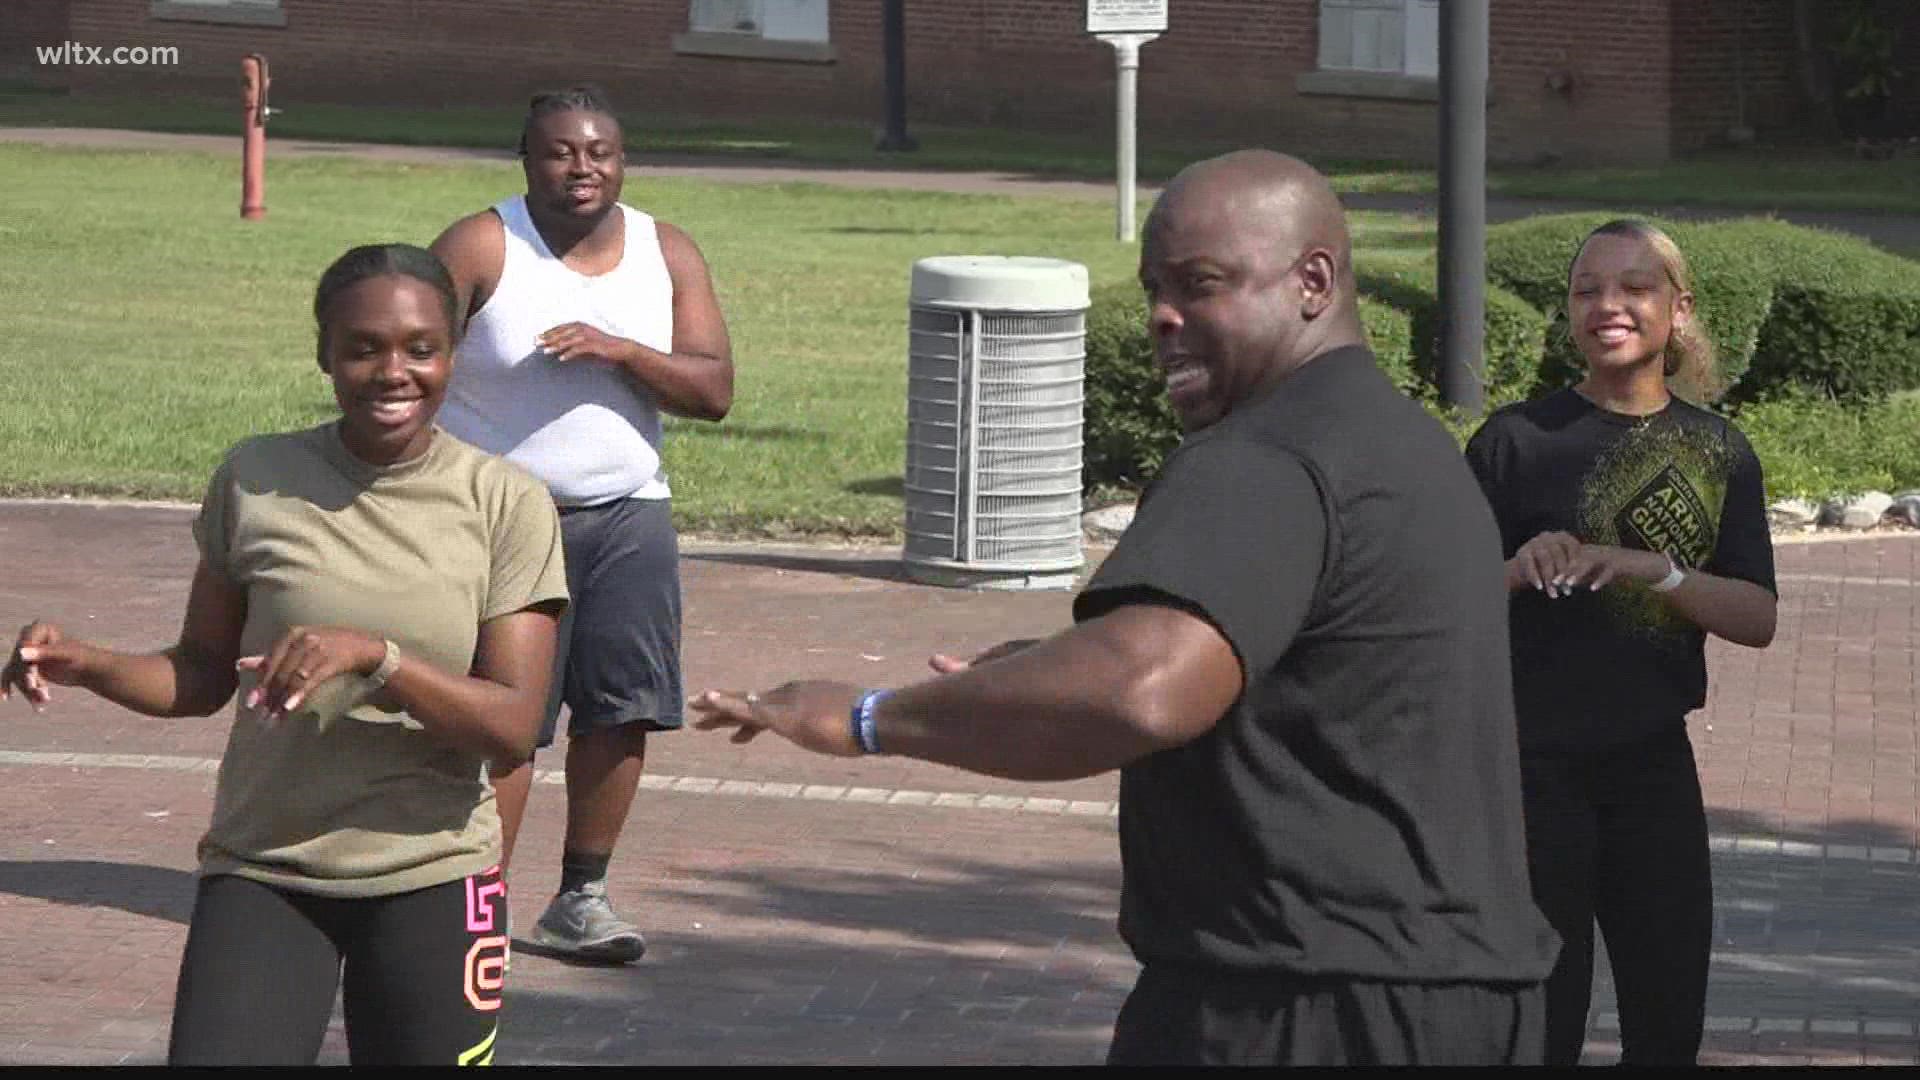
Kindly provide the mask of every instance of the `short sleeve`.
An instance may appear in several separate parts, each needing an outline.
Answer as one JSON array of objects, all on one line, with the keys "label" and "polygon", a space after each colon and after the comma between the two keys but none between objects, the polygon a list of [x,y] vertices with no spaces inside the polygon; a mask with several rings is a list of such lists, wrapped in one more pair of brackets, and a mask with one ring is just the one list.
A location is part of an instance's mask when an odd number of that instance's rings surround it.
[{"label": "short sleeve", "polygon": [[216,469],[209,481],[192,528],[202,562],[209,568],[224,575],[229,575],[234,491],[232,456],[228,455]]},{"label": "short sleeve", "polygon": [[1465,447],[1465,457],[1500,528],[1503,551],[1510,556],[1519,546],[1509,534],[1509,515],[1504,504],[1504,470],[1507,463],[1507,436],[1497,414],[1478,428]]},{"label": "short sleeve", "polygon": [[1728,426],[1728,445],[1731,457],[1727,484],[1714,551],[1703,569],[1709,573],[1751,582],[1778,596],[1770,528],[1767,521],[1762,466],[1750,444],[1740,431]]},{"label": "short sleeve", "polygon": [[1256,444],[1215,440],[1186,446],[1171,456],[1137,509],[1136,518],[1074,604],[1075,620],[1086,621],[1131,603],[1162,603],[1184,608],[1210,621],[1234,649],[1249,681],[1278,664],[1311,613],[1325,564],[1329,522],[1322,490],[1310,468],[1292,454]]},{"label": "short sleeve", "polygon": [[483,621],[522,610],[544,602],[568,599],[564,559],[557,511],[548,491],[529,475],[515,471],[508,474],[514,482],[504,485],[491,539],[491,563],[486,602],[482,614]]}]

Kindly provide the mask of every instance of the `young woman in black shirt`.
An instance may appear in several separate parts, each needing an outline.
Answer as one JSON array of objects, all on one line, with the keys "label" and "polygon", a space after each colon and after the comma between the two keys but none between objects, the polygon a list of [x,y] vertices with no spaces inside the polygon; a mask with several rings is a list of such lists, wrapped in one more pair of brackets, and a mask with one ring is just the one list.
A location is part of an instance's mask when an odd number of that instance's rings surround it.
[{"label": "young woman in black shirt", "polygon": [[1710,400],[1718,389],[1710,340],[1696,313],[1685,258],[1669,237],[1646,223],[1622,220],[1604,225],[1586,237],[1568,273],[1567,325],[1588,370],[1577,385],[1496,412],[1471,439],[1466,452],[1499,521],[1506,554],[1515,696],[1521,743],[1530,872],[1535,900],[1561,937],[1562,952],[1548,985],[1547,1062],[1575,1065],[1583,1046],[1589,1006],[1596,918],[1609,949],[1621,1026],[1623,1063],[1693,1064],[1702,1038],[1713,916],[1705,810],[1684,717],[1706,702],[1705,635],[1765,647],[1774,634],[1776,592],[1760,465],[1745,437],[1724,418],[1681,397]]}]

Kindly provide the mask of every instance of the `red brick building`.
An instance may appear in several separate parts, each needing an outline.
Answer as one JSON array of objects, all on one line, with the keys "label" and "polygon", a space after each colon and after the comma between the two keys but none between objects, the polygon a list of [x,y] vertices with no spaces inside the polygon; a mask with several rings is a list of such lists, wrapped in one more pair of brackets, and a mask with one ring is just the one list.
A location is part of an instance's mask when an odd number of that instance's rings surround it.
[{"label": "red brick building", "polygon": [[[9,0],[0,6],[0,67],[70,88],[195,95],[236,93],[239,57],[258,50],[271,60],[276,101],[294,108],[301,100],[517,105],[532,91],[571,81],[595,81],[631,112],[733,118],[787,115],[880,122],[883,78],[880,0]],[[1498,161],[1654,161],[1721,141],[1736,124],[1765,133],[1797,123],[1790,0],[1491,0],[1490,154]],[[1193,136],[1266,145],[1310,156],[1430,160],[1436,152],[1438,0],[1170,0],[1170,29],[1143,50],[1138,96],[1141,139]],[[915,0],[906,6],[909,115],[916,122],[1000,125],[1038,131],[1111,131],[1114,67],[1110,48],[1085,33],[1083,0]],[[64,41],[99,47],[176,48],[174,65],[46,64],[32,50]]]}]

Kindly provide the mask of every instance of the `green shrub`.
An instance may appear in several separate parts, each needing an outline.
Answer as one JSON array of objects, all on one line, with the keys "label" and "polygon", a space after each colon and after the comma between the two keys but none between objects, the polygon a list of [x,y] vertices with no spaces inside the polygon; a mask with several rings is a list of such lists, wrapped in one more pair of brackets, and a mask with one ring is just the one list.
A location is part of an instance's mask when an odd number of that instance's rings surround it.
[{"label": "green shrub", "polygon": [[[1124,281],[1095,289],[1087,317],[1083,467],[1083,481],[1089,489],[1117,486],[1137,487],[1149,480],[1180,439],[1179,423],[1166,397],[1164,378],[1155,359],[1146,326],[1147,309],[1140,286]],[[1390,379],[1405,392],[1418,396],[1430,392],[1414,367],[1412,322],[1407,314],[1388,305],[1362,297],[1360,315],[1377,358]]]},{"label": "green shrub", "polygon": [[1179,442],[1179,423],[1166,397],[1165,384],[1146,329],[1147,311],[1143,292],[1136,283],[1121,282],[1094,289],[1086,321],[1086,355],[1084,385],[1083,483],[1089,488],[1107,485],[1141,486],[1154,474],[1165,455]]},{"label": "green shrub", "polygon": [[[1361,294],[1406,314],[1411,321],[1413,370],[1419,382],[1402,388],[1417,397],[1431,398],[1440,382],[1438,368],[1442,328],[1436,269],[1432,261],[1376,257],[1355,268]],[[1485,290],[1483,389],[1489,408],[1524,399],[1534,392],[1547,328],[1546,320],[1527,300],[1493,284]]]},{"label": "green shrub", "polygon": [[1920,427],[1920,398],[1905,394],[1883,401],[1850,404],[1819,396],[1805,388],[1791,387],[1769,400],[1746,404],[1739,409],[1734,421],[1752,443],[1761,461],[1769,499],[1794,497],[1818,500],[1872,490],[1895,492],[1920,486],[1920,441],[1913,436]]},{"label": "green shrub", "polygon": [[1434,387],[1422,375],[1416,359],[1415,332],[1412,318],[1405,312],[1372,297],[1362,296],[1359,305],[1359,312],[1370,346],[1383,370],[1401,391],[1418,400],[1434,397]]},{"label": "green shrub", "polygon": [[1773,221],[1744,220],[1720,226],[1765,253],[1773,273],[1773,303],[1759,331],[1752,369],[1736,396],[1745,401],[1781,395],[1797,385],[1843,401],[1868,402],[1895,392],[1920,388],[1920,263],[1878,249],[1854,237]]},{"label": "green shrub", "polygon": [[[1727,222],[1699,223],[1646,219],[1670,235],[1686,257],[1693,279],[1697,315],[1707,327],[1714,344],[1719,373],[1728,386],[1738,385],[1749,368],[1775,289],[1765,236],[1731,228]],[[1537,390],[1555,389],[1573,384],[1584,374],[1584,364],[1575,347],[1564,317],[1568,271],[1583,239],[1597,226],[1626,215],[1613,212],[1585,212],[1527,218],[1488,229],[1488,278],[1528,301],[1550,321],[1540,365]],[[1756,224],[1770,226],[1776,223],[1753,219]]]}]

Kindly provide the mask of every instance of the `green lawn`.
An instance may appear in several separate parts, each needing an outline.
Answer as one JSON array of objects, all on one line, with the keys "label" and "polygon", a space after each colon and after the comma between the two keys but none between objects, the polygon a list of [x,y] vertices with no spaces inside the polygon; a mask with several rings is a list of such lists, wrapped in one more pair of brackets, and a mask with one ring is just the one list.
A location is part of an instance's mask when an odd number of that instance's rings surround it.
[{"label": "green lawn", "polygon": [[[233,164],[227,155],[84,151],[0,144],[0,387],[0,445],[7,449],[0,494],[76,493],[196,499],[220,453],[243,435],[317,423],[333,413],[328,384],[312,363],[311,291],[325,264],[350,245],[389,239],[426,243],[450,220],[520,190],[517,167],[404,166],[341,158],[283,158],[272,164],[268,218],[246,223],[236,216]],[[1085,263],[1096,284],[1132,277],[1136,250],[1111,240],[1111,206],[1067,200],[845,190],[821,185],[711,185],[682,181],[629,185],[627,199],[689,229],[712,263],[734,338],[738,374],[735,412],[722,424],[672,423],[666,456],[684,529],[734,535],[809,533],[896,537],[900,526],[899,480],[904,459],[907,289],[912,262],[931,254],[1029,254]],[[1401,215],[1363,214],[1355,222],[1366,253],[1429,250],[1430,226]]]},{"label": "green lawn", "polygon": [[[1757,149],[1709,153],[1649,168],[1495,168],[1487,186],[1496,195],[1592,200],[1619,205],[1719,205],[1758,210],[1818,209],[1920,214],[1920,154],[1880,162],[1860,160],[1844,151]],[[1101,179],[1114,175],[1112,132],[1103,129],[1077,136],[912,124],[920,149],[909,154],[874,151],[875,124],[790,121],[715,123],[675,116],[628,115],[630,150],[643,157],[682,155],[860,167],[984,170]],[[509,147],[523,115],[517,107],[447,109],[353,108],[283,99],[269,129],[272,137],[474,147]],[[158,131],[234,133],[238,122],[233,101],[73,96],[18,84],[0,84],[0,126],[116,127]],[[1317,160],[1342,192],[1431,193],[1438,187],[1432,169],[1398,164]],[[1142,181],[1163,180],[1191,161],[1232,147],[1201,142],[1174,145],[1150,138],[1141,141],[1138,168]]]}]

